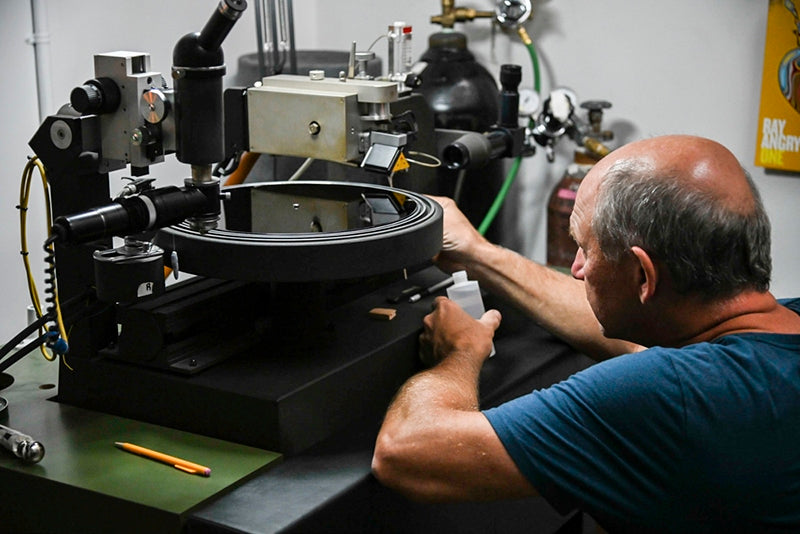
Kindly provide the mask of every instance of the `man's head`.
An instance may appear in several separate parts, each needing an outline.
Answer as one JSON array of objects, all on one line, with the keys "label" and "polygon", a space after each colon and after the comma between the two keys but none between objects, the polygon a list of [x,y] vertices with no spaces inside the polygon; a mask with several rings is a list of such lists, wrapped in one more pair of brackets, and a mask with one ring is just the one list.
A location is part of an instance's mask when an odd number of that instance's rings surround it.
[{"label": "man's head", "polygon": [[644,255],[666,274],[672,291],[679,295],[698,297],[707,300],[730,297],[744,290],[767,291],[771,271],[770,248],[770,225],[756,188],[733,154],[716,142],[692,136],[665,136],[632,143],[613,152],[594,167],[584,180],[576,200],[572,229],[580,247],[572,273],[586,280],[590,303],[609,334],[603,313],[611,319],[619,310],[613,307],[615,300],[644,297],[632,293],[619,277],[626,276],[620,268],[627,259],[635,265]]}]

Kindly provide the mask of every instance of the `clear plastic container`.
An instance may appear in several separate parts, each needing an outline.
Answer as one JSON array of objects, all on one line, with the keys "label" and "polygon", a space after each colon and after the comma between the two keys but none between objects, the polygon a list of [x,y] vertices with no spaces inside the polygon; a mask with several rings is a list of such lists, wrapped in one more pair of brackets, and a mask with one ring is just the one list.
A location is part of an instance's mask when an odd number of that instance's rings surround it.
[{"label": "clear plastic container", "polygon": [[[466,271],[459,271],[452,273],[454,284],[446,289],[448,297],[456,303],[472,317],[479,320],[485,312],[485,310],[478,282],[473,280],[468,280]],[[494,344],[489,357],[494,356],[495,352]]]}]

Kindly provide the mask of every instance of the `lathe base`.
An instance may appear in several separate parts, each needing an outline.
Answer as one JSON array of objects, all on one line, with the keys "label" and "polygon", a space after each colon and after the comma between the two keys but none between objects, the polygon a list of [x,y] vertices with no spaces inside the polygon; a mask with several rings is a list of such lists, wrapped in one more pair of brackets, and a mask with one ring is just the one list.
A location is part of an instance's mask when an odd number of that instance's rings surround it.
[{"label": "lathe base", "polygon": [[[182,375],[107,358],[68,358],[72,371],[62,366],[59,378],[59,401],[65,403],[289,454],[299,452],[360,420],[379,417],[402,382],[418,369],[417,346],[423,316],[430,311],[430,298],[414,304],[403,301],[395,305],[387,304],[386,297],[413,285],[425,287],[445,277],[438,269],[429,268],[416,274],[406,281],[401,281],[336,308],[329,315],[330,326],[317,343],[265,343],[191,376]],[[391,321],[377,320],[369,315],[371,308],[396,306],[397,316]]]}]

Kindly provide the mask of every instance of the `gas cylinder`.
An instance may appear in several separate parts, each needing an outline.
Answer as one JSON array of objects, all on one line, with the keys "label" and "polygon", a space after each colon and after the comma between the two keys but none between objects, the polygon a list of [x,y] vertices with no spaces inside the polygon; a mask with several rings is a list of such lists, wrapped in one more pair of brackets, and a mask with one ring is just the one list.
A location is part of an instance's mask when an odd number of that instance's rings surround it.
[{"label": "gas cylinder", "polygon": [[[499,92],[497,83],[489,71],[475,60],[475,56],[467,49],[467,36],[451,29],[432,34],[429,38],[429,47],[412,70],[419,75],[421,84],[413,91],[422,95],[432,110],[436,128],[484,132],[498,122]],[[502,160],[492,160],[480,169],[470,170],[462,178],[464,186],[456,199],[461,210],[474,226],[478,226],[489,209],[494,198],[501,187],[505,172]],[[459,172],[440,168],[438,172],[438,194],[456,197]],[[501,220],[496,220],[485,236],[495,242],[500,242],[503,231]]]},{"label": "gas cylinder", "polygon": [[576,194],[581,181],[594,164],[611,150],[604,143],[614,138],[614,132],[602,128],[604,110],[611,107],[611,103],[603,100],[591,100],[582,103],[580,107],[587,110],[589,124],[588,135],[582,147],[575,151],[573,163],[568,167],[564,175],[552,191],[548,204],[547,235],[547,264],[557,269],[568,270],[571,266],[578,248],[569,233],[569,221],[574,205]]},{"label": "gas cylinder", "polygon": [[567,168],[563,176],[553,189],[548,201],[547,216],[547,265],[566,271],[571,267],[578,247],[569,232],[569,223],[578,189],[582,180],[594,163],[593,159],[580,152],[576,152],[575,160]]},{"label": "gas cylinder", "polygon": [[436,128],[458,129],[483,132],[498,121],[498,88],[494,77],[481,65],[476,61],[474,56],[467,48],[467,37],[462,33],[454,31],[443,31],[432,34],[429,38],[429,48],[421,57],[415,69],[420,75],[421,85],[413,91],[422,94],[434,112]]}]

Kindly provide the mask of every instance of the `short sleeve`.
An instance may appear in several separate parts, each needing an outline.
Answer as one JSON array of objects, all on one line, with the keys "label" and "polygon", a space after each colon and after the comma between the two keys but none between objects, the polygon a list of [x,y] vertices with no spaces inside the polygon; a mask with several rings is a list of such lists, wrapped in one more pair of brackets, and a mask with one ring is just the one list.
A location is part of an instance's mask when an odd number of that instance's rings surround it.
[{"label": "short sleeve", "polygon": [[[681,455],[685,424],[680,382],[671,363],[668,349],[650,349],[643,352],[621,356],[593,366],[547,389],[539,390],[484,412],[506,449],[521,471],[547,500],[562,513],[578,507],[595,514],[598,519],[609,513],[624,514],[630,518],[667,505],[664,496],[674,493],[678,489],[665,486],[676,483],[671,474]],[[614,503],[614,510],[608,510],[609,503]]]}]

